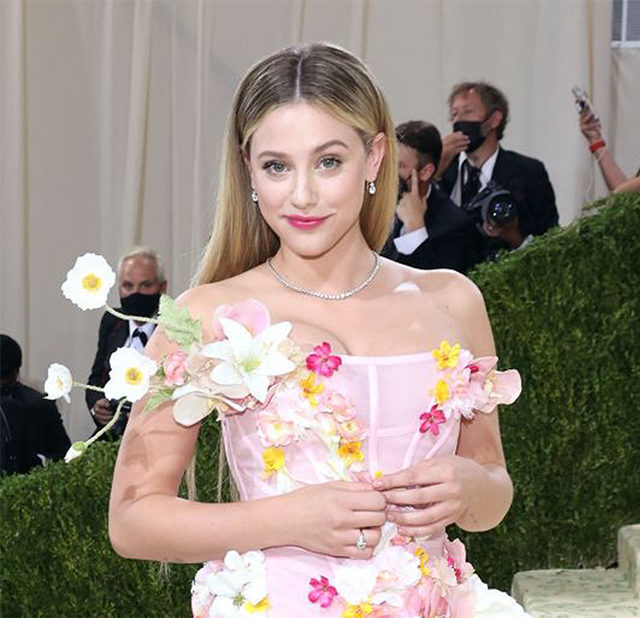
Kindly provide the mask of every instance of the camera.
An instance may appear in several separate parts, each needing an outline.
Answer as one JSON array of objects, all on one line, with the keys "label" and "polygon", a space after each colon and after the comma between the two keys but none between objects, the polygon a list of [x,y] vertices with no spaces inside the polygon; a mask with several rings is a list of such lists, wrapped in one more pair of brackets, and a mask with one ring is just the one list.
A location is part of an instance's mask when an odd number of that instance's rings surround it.
[{"label": "camera", "polygon": [[[132,408],[132,403],[126,400],[122,407],[121,412],[125,417],[129,414]],[[121,400],[111,399],[109,409],[115,413]]]},{"label": "camera", "polygon": [[481,230],[484,221],[487,220],[497,226],[502,227],[510,221],[514,219],[519,215],[517,202],[511,193],[493,181],[490,181],[485,188],[478,192],[463,209],[472,217]]}]

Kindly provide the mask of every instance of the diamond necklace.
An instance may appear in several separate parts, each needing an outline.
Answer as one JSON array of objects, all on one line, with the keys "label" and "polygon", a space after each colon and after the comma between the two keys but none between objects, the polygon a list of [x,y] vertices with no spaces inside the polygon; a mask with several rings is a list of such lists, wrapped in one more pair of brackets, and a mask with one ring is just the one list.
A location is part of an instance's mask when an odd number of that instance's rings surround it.
[{"label": "diamond necklace", "polygon": [[272,263],[272,258],[267,258],[266,263],[274,277],[287,288],[296,292],[324,300],[343,300],[348,298],[360,291],[370,284],[376,275],[380,267],[378,254],[372,251],[374,258],[374,264],[372,269],[364,281],[363,281],[356,287],[350,290],[344,292],[333,294],[311,290],[301,287],[285,279],[275,268]]}]

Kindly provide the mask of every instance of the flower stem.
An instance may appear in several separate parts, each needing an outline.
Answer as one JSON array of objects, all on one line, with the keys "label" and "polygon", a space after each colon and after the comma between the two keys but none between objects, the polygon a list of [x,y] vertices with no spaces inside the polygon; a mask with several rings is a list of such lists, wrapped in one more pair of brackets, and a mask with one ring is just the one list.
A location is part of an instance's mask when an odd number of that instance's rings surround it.
[{"label": "flower stem", "polygon": [[128,315],[120,312],[105,304],[104,307],[106,311],[119,318],[127,321],[129,320],[133,320],[137,322],[145,322],[150,323],[159,324],[159,320],[152,318],[147,317],[139,316]]},{"label": "flower stem", "polygon": [[74,387],[80,387],[85,389],[104,393],[104,388],[97,387],[95,386],[82,383],[74,381],[73,383],[72,383]]},{"label": "flower stem", "polygon": [[122,408],[126,402],[126,399],[122,399],[118,404],[117,408],[111,420],[101,429],[93,436],[84,443],[88,447],[110,429],[117,421],[120,415]]}]

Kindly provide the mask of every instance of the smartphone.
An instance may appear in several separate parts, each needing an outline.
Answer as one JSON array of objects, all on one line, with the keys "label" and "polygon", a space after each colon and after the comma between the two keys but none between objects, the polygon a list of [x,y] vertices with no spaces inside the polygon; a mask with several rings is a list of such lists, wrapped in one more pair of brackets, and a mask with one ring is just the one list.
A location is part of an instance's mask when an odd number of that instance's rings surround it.
[{"label": "smartphone", "polygon": [[585,91],[581,86],[575,86],[571,89],[574,96],[576,107],[579,113],[587,112],[587,115],[593,116],[594,120],[599,120],[590,101]]}]

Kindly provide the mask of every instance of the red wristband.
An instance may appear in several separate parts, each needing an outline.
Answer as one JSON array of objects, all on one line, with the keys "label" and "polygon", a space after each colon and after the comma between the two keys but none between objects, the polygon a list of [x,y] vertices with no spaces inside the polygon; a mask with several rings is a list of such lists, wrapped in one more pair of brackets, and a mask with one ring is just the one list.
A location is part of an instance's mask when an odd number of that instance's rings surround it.
[{"label": "red wristband", "polygon": [[601,148],[605,147],[606,145],[605,141],[603,139],[599,139],[589,145],[589,149],[591,153],[595,153],[596,152]]}]

